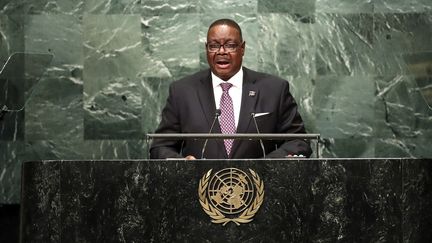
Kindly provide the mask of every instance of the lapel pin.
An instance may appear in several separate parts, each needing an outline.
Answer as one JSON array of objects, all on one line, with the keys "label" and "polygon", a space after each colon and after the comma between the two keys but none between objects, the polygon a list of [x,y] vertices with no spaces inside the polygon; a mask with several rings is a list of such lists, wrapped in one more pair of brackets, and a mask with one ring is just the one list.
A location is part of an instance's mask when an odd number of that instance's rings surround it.
[{"label": "lapel pin", "polygon": [[256,95],[256,91],[249,91],[249,95],[250,97],[254,97]]}]

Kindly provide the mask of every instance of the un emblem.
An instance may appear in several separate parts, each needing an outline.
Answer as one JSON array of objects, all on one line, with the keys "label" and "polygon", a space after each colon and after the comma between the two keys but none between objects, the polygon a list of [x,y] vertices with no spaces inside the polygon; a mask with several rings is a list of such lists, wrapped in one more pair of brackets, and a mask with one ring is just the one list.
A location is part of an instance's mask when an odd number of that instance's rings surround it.
[{"label": "un emblem", "polygon": [[254,216],[259,209],[263,201],[264,195],[264,184],[258,175],[253,170],[249,169],[250,175],[236,168],[226,168],[217,172],[212,175],[212,169],[205,173],[199,182],[198,194],[199,196],[199,201],[205,213],[212,218],[211,222],[225,225],[229,222],[233,222],[239,225],[242,223],[248,223],[252,221]]}]

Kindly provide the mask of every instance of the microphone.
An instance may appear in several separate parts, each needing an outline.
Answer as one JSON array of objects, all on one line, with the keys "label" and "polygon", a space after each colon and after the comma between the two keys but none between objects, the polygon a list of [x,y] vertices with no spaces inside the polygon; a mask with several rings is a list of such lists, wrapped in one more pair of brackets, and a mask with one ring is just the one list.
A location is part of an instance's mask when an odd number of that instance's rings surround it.
[{"label": "microphone", "polygon": [[[261,134],[260,133],[256,119],[255,113],[251,113],[252,118],[254,122],[255,127],[257,131],[257,134]],[[260,144],[263,154],[263,158],[266,158],[266,154],[264,145],[262,139],[259,139]]]},{"label": "microphone", "polygon": [[[209,131],[208,134],[211,134],[215,124],[217,120],[221,114],[221,110],[220,109],[216,109],[215,115]],[[205,139],[205,141],[203,145],[201,157],[202,160],[204,157],[204,155],[208,140],[208,139],[209,138]]]}]

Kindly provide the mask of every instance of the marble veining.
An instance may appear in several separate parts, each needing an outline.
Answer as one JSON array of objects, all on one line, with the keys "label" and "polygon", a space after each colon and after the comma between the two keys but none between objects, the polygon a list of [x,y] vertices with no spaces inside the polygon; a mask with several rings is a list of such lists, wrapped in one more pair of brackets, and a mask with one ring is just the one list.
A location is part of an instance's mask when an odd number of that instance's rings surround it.
[{"label": "marble veining", "polygon": [[[430,218],[432,170],[430,159],[345,159],[299,160],[290,160],[188,161],[164,161],[122,160],[25,162],[23,169],[24,175],[22,200],[23,214],[22,240],[30,239],[92,242],[106,241],[129,242],[142,240],[160,242],[174,241],[213,242],[364,242],[400,242],[404,241],[427,242],[432,239]],[[244,171],[252,168],[264,182],[265,194],[263,204],[250,223],[237,226],[232,222],[224,226],[211,223],[208,215],[204,213],[198,199],[199,180],[210,168],[214,171],[234,167]]]},{"label": "marble veining", "polygon": [[[50,159],[142,159],[147,157],[145,134],[154,131],[160,119],[159,114],[164,104],[170,82],[207,67],[204,46],[208,24],[217,18],[225,17],[232,18],[240,23],[246,43],[244,66],[279,76],[289,81],[291,90],[298,103],[308,132],[321,134],[320,153],[327,158],[357,158],[392,157],[431,158],[430,144],[432,121],[431,63],[432,23],[430,0],[397,1],[339,0],[276,1],[262,0],[222,1],[153,0],[89,1],[76,0],[42,1],[16,0],[0,2],[0,66],[15,52],[36,52],[53,54],[54,58],[38,81],[32,79],[12,81],[10,77],[0,77],[0,108],[7,100],[12,108],[24,105],[23,111],[6,113],[0,124],[0,191],[0,203],[19,203],[21,165],[24,161]],[[334,221],[336,229],[341,227],[339,221],[332,215],[340,208],[331,208],[329,213],[320,216]]]}]

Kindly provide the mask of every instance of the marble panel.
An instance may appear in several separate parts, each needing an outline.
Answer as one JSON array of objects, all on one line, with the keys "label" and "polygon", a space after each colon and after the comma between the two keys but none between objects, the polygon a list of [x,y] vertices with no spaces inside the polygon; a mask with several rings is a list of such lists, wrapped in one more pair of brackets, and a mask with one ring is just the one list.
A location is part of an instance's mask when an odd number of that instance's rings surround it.
[{"label": "marble panel", "polygon": [[[61,177],[60,164],[46,162],[42,168],[35,163],[28,166],[32,168],[31,173],[24,170],[22,176],[24,182],[35,185],[29,192],[28,196],[29,200],[20,202],[23,208],[32,208],[34,213],[31,215],[23,213],[21,220],[23,221],[32,220],[35,222],[40,222],[40,225],[34,225],[34,227],[23,229],[19,233],[24,236],[19,240],[26,241],[49,242],[57,242],[61,241],[61,212],[64,208],[61,201],[62,196],[59,192],[61,185]],[[33,204],[32,201],[37,201],[37,204]]]},{"label": "marble panel", "polygon": [[[61,200],[63,208],[77,208],[79,210],[61,214],[61,221],[64,222],[61,226],[61,240],[66,241],[73,239],[82,242],[110,241],[123,242],[128,242],[132,240],[127,237],[131,235],[143,234],[150,225],[149,222],[152,218],[147,216],[146,211],[149,211],[148,198],[146,193],[149,189],[148,180],[148,169],[145,163],[141,163],[131,167],[123,163],[118,163],[109,170],[106,170],[105,164],[110,162],[99,161],[97,162],[84,162],[79,166],[71,166],[71,164],[65,164],[61,166],[60,177],[69,179],[62,180],[60,185],[63,191],[61,194]],[[125,171],[125,176],[121,180],[125,180],[123,184],[111,179],[117,176],[119,171]],[[124,223],[119,226],[115,223],[117,219],[121,219]],[[82,227],[82,225],[100,225],[100,227]],[[111,200],[107,200],[106,195],[112,195]]]},{"label": "marble panel", "polygon": [[145,78],[142,82],[143,87],[142,100],[142,128],[145,133],[153,133],[156,129],[161,119],[160,115],[163,108],[166,102],[166,99],[168,96],[169,83],[165,79],[159,78]]},{"label": "marble panel", "polygon": [[58,0],[54,1],[44,0],[35,1],[29,0],[11,0],[7,1],[3,1],[3,7],[0,3],[0,8],[4,9],[0,12],[4,12],[8,14],[66,14],[70,15],[77,14],[82,14],[84,2],[86,1],[81,0]]},{"label": "marble panel", "polygon": [[417,89],[430,109],[432,109],[432,85],[431,87],[432,81],[432,51],[427,51],[429,52],[412,53],[404,55],[404,60],[406,63],[409,71],[409,75],[413,77],[414,80],[417,85]]},{"label": "marble panel", "polygon": [[[426,229],[430,224],[428,211],[421,211],[428,206],[430,177],[431,173],[427,160],[375,159],[298,160],[297,159],[272,161],[214,161],[210,160],[198,161],[74,161],[51,162],[51,167],[39,163],[39,168],[33,168],[34,162],[26,163],[25,170],[30,176],[24,187],[24,202],[49,199],[51,195],[59,195],[61,207],[57,207],[58,197],[52,198],[53,206],[37,208],[27,207],[23,209],[24,219],[23,226],[25,237],[60,237],[64,240],[85,242],[104,241],[128,242],[138,239],[159,242],[177,241],[210,242],[220,241],[233,242],[400,242],[404,239],[428,239],[431,235]],[[255,214],[252,222],[238,226],[231,222],[224,226],[211,223],[210,218],[203,211],[196,194],[200,179],[212,168],[213,173],[221,169],[234,167],[246,171],[253,169],[264,183],[265,197],[259,211]],[[35,221],[31,216],[46,211],[46,218],[57,217],[62,221],[49,232],[36,228],[46,220]],[[45,174],[39,170],[54,170],[60,178],[60,183],[52,176],[43,182],[40,177]],[[427,214],[418,223],[407,227],[408,222],[421,212]],[[32,188],[39,188],[39,197],[31,196]],[[402,166],[410,166],[407,171]]]},{"label": "marble panel", "polygon": [[143,9],[142,1],[132,0],[117,0],[113,1],[109,0],[86,0],[81,2],[82,7],[84,14],[98,14],[102,15],[107,14],[135,14],[140,13]]},{"label": "marble panel", "polygon": [[[5,63],[8,56],[15,52],[46,52],[55,54],[52,63],[38,84],[32,87],[33,81],[18,82],[11,88],[0,90],[0,101],[6,92],[14,97],[16,105],[25,104],[25,110],[6,113],[0,124],[0,147],[1,185],[7,193],[1,197],[0,203],[18,203],[20,187],[16,181],[20,174],[19,166],[23,161],[38,159],[82,159],[145,158],[147,149],[143,134],[155,131],[170,82],[208,67],[204,46],[208,24],[221,17],[233,18],[240,23],[246,43],[244,62],[246,67],[276,75],[288,80],[293,94],[297,101],[308,132],[321,133],[320,153],[325,157],[401,157],[432,158],[430,146],[432,111],[431,73],[432,31],[432,1],[428,0],[315,0],[299,1],[247,0],[243,1],[131,0],[38,0],[0,0],[0,66]],[[329,240],[315,235],[311,241],[339,241],[352,241],[345,232],[343,220],[334,215],[342,209],[338,204],[320,217],[328,219],[329,225],[319,228],[331,236]],[[358,239],[376,241],[431,241],[426,237],[415,236],[415,232],[426,232],[427,219],[419,217],[426,223],[412,223],[405,231],[403,238],[387,238],[377,239],[366,234]],[[297,239],[282,230],[279,239]],[[125,226],[123,236],[139,228]],[[259,241],[264,238],[248,239],[243,235],[243,241]],[[188,225],[182,225],[181,231],[187,233]],[[230,230],[233,234],[239,231],[234,227]],[[415,213],[407,219],[414,221]],[[411,173],[425,174],[420,170]],[[0,87],[4,87],[4,81],[0,81]]]},{"label": "marble panel", "polygon": [[375,100],[375,85],[373,77],[363,76],[355,76],[351,77],[347,76],[323,76],[316,79],[316,88],[312,98],[313,110],[315,117],[316,131],[320,132],[322,137],[327,138],[347,138],[370,137],[374,136],[375,122],[375,114],[374,110]]},{"label": "marble panel", "polygon": [[317,128],[317,123],[316,125],[317,120],[316,116],[318,115],[314,109],[315,104],[314,103],[314,95],[318,95],[319,91],[316,91],[317,84],[315,83],[317,82],[316,78],[312,77],[305,76],[293,77],[288,76],[288,81],[290,85],[290,91],[297,103],[299,111],[305,124],[308,133],[322,133]]},{"label": "marble panel", "polygon": [[429,109],[432,109],[432,85],[431,87],[432,81],[432,76],[425,76],[423,77],[415,77],[414,79],[417,85],[416,89],[415,87],[414,89],[418,90],[422,97],[425,103],[428,105]]},{"label": "marble panel", "polygon": [[79,18],[69,15],[36,15],[28,17],[25,27],[25,40],[26,52],[39,53],[48,53],[53,55],[53,60],[37,83],[33,86],[31,95],[28,99],[26,106],[26,140],[32,140],[53,139],[66,137],[71,138],[83,138],[83,118],[82,103],[83,81],[82,72],[83,66],[82,43],[81,22]]},{"label": "marble panel", "polygon": [[432,156],[430,146],[430,138],[418,137],[420,138],[396,138],[388,137],[390,138],[375,139],[375,157],[382,157],[389,158],[393,157],[410,158],[429,158]]},{"label": "marble panel", "polygon": [[251,13],[249,12],[256,12],[257,10],[259,0],[247,0],[243,1],[233,0],[218,1],[206,0],[199,0],[199,12],[202,13],[208,13],[213,14],[216,12],[221,12],[222,16],[223,14],[232,13],[238,13],[239,11]]},{"label": "marble panel", "polygon": [[20,141],[13,142],[5,141],[0,141],[0,203],[5,204],[10,204],[19,202],[20,198],[20,186],[19,188],[21,177],[21,163],[20,158],[24,150],[24,143]]},{"label": "marble panel", "polygon": [[84,138],[87,139],[138,139],[143,137],[141,129],[141,93],[139,87],[134,83],[136,82],[126,78],[116,78],[111,80],[107,88],[102,89],[99,94],[96,95],[85,102],[84,129]]},{"label": "marble panel", "polygon": [[298,21],[290,15],[282,14],[263,14],[258,16],[257,27],[260,29],[257,37],[258,47],[256,51],[258,54],[259,71],[269,73],[287,79],[292,76],[296,77],[301,76],[315,76],[315,44],[312,39],[311,25],[307,23],[303,23]]},{"label": "marble panel", "polygon": [[406,63],[408,70],[409,74],[419,78],[427,78],[419,82],[418,81],[418,86],[421,88],[427,84],[429,80],[427,79],[428,77],[432,76],[432,51],[423,51],[421,52],[417,52],[404,54],[403,57],[405,63]]},{"label": "marble panel", "polygon": [[347,241],[354,241],[377,242],[381,241],[396,242],[400,242],[403,236],[402,231],[404,226],[402,220],[401,201],[400,201],[402,190],[401,181],[402,183],[401,162],[389,160],[384,160],[379,163],[360,163],[354,160],[344,164],[346,171],[345,173],[347,180],[345,185],[347,189],[348,199],[345,206],[345,212],[349,219],[347,227],[347,232],[351,232],[347,236]]},{"label": "marble panel", "polygon": [[[144,63],[146,71],[145,77],[162,77],[166,78],[166,82],[171,82],[198,71],[199,63],[199,53],[200,47],[205,48],[199,44],[199,15],[195,14],[165,14],[158,16],[143,16],[141,21],[142,25],[144,52],[151,57],[152,62]],[[153,70],[157,68],[161,70]]]},{"label": "marble panel", "polygon": [[317,13],[315,18],[317,22],[312,26],[313,36],[313,41],[316,46],[316,71],[318,75],[366,75],[374,72],[375,60],[372,58],[375,51],[373,48],[373,24],[374,16],[371,14],[329,14]]},{"label": "marble panel", "polygon": [[318,208],[320,217],[317,221],[319,226],[314,236],[313,241],[334,242],[350,242],[359,240],[369,242],[376,242],[381,240],[397,242],[402,236],[400,230],[402,226],[401,221],[401,214],[399,210],[399,197],[401,193],[400,178],[400,163],[395,161],[382,161],[378,163],[366,163],[354,160],[346,161],[329,161],[320,164],[322,165],[315,169],[316,176],[312,182],[312,189],[314,197],[317,201],[325,202]]},{"label": "marble panel", "polygon": [[0,87],[2,87],[0,97],[1,103],[0,126],[0,140],[4,140],[15,141],[24,139],[24,120],[25,116],[23,111],[25,103],[25,81],[21,78],[13,79],[7,78],[0,78]]},{"label": "marble panel", "polygon": [[42,141],[27,142],[25,150],[25,156],[21,159],[22,161],[41,160],[57,160],[61,159],[70,160],[95,159],[105,160],[112,159],[135,159],[146,158],[148,149],[145,140],[90,140],[86,141],[76,140],[46,140]]},{"label": "marble panel", "polygon": [[[3,73],[0,77],[0,109],[6,104],[8,112],[2,112],[3,118],[0,118],[0,140],[7,140],[12,141],[19,140],[23,140],[25,131],[24,128],[25,115],[22,109],[25,102],[25,90],[26,92],[25,80],[19,76],[11,77],[11,72],[7,73]],[[0,69],[3,69],[10,55],[11,55],[15,52],[24,52],[23,24],[23,16],[12,16],[0,14]],[[19,65],[7,70],[12,71],[13,68],[18,73],[23,73],[24,66]]]},{"label": "marble panel", "polygon": [[2,109],[0,117],[0,141],[20,141],[24,140],[24,128],[25,114],[22,109],[23,109],[25,101],[25,93],[24,89],[25,85],[24,80],[20,79],[6,79],[0,78],[0,87],[2,87],[1,94],[0,92],[1,107],[6,109],[4,112]]},{"label": "marble panel", "polygon": [[258,13],[286,13],[295,14],[303,16],[305,15],[308,16],[312,15],[315,11],[315,4],[316,0],[290,0],[286,1],[266,0],[258,0]]},{"label": "marble panel", "polygon": [[8,16],[3,14],[0,14],[0,67],[4,67],[3,66],[6,62],[10,54],[9,55],[10,44],[8,40],[9,33],[7,33],[7,29],[9,26],[10,21],[9,20]]},{"label": "marble panel", "polygon": [[175,13],[197,13],[199,10],[199,1],[179,0],[172,0],[168,1],[162,0],[142,0],[141,2],[142,6],[143,4],[141,13],[148,15],[156,15],[168,13],[174,14]]},{"label": "marble panel", "polygon": [[325,138],[321,139],[320,144],[321,149],[320,153],[322,158],[363,158],[386,157],[390,156],[376,156],[375,150],[376,142],[374,138],[368,137],[359,137],[355,139],[349,138]]},{"label": "marble panel", "polygon": [[429,232],[432,224],[432,219],[430,216],[432,212],[432,192],[430,189],[432,186],[432,164],[426,160],[418,163],[414,163],[411,161],[404,161],[402,164],[404,181],[402,185],[403,189],[403,193],[401,197],[403,203],[401,209],[403,213],[403,222],[405,226],[402,230],[404,235],[403,242],[427,242],[432,241],[432,236]]},{"label": "marble panel", "polygon": [[0,43],[1,63],[4,64],[8,56],[15,52],[24,52],[24,25],[25,17],[22,15],[12,15],[0,14],[0,37],[1,41]]},{"label": "marble panel", "polygon": [[141,50],[140,15],[89,15],[84,18],[84,104],[84,139],[107,139],[112,138],[116,139],[137,138],[142,138],[140,118],[141,112],[141,97],[139,73],[142,69],[144,59]]},{"label": "marble panel", "polygon": [[432,10],[432,6],[430,1],[428,0],[412,0],[408,1],[402,0],[380,0],[378,1],[374,1],[374,12],[393,13],[402,13],[425,12],[430,11]]},{"label": "marble panel", "polygon": [[[82,77],[75,77],[71,76],[66,78],[48,77],[44,78],[43,82],[39,83],[39,90],[35,91],[27,105],[26,114],[26,140],[63,139],[66,137],[70,139],[83,139],[84,131],[83,126],[82,93]],[[80,70],[71,70],[73,76],[76,71],[79,76]],[[50,74],[54,76],[56,72]],[[54,91],[52,87],[56,87]]]},{"label": "marble panel", "polygon": [[423,96],[420,92],[416,83],[412,76],[408,76],[398,75],[400,76],[377,77],[375,79],[377,91],[377,98],[375,106],[376,125],[375,137],[380,138],[430,138],[432,135],[432,111],[425,101]]},{"label": "marble panel", "polygon": [[16,15],[24,14],[26,11],[27,10],[23,0],[19,0],[13,1],[8,0],[4,1],[1,1],[0,4],[0,12],[1,14]]},{"label": "marble panel", "polygon": [[424,13],[392,14],[385,13],[381,14],[374,14],[374,27],[373,46],[374,54],[372,57],[374,61],[375,73],[379,75],[383,75],[408,74],[410,70],[404,56],[412,54],[420,54],[432,50],[430,43],[432,43],[432,19],[430,13]]},{"label": "marble panel", "polygon": [[374,4],[376,1],[373,2],[369,0],[316,0],[315,7],[316,5],[316,13],[332,13],[345,14],[366,13],[373,13],[374,9]]}]

